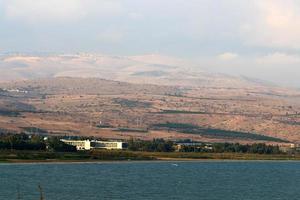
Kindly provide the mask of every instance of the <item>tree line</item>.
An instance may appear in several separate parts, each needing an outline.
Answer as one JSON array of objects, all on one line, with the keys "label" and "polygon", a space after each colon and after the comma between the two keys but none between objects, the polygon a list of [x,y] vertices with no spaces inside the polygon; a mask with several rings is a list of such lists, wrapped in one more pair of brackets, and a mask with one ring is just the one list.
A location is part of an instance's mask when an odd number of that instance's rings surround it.
[{"label": "tree line", "polygon": [[163,139],[153,139],[152,141],[148,141],[131,139],[128,142],[128,150],[134,151],[138,151],[157,152],[172,152],[175,150],[174,147],[174,142],[170,141],[166,141]]},{"label": "tree line", "polygon": [[279,148],[279,146],[269,145],[262,143],[249,144],[229,143],[212,143],[214,144],[189,145],[184,146],[178,151],[185,152],[198,152],[219,153],[244,153],[263,154],[278,154],[282,153]]},{"label": "tree line", "polygon": [[[154,139],[151,141],[147,141],[131,139],[128,142],[128,149],[132,151],[160,152],[172,152],[176,151],[185,152],[196,152],[219,153],[242,153],[265,154],[278,154],[282,153],[279,148],[279,146],[268,145],[263,143],[250,144],[228,143],[211,143],[213,144],[199,143],[193,145],[193,143],[184,143],[181,145],[172,141],[168,141],[161,139]],[[180,148],[176,148],[176,146],[180,146]]]},{"label": "tree line", "polygon": [[20,133],[22,134],[1,134],[0,137],[0,149],[5,150],[38,150],[42,151],[42,150],[66,152],[71,152],[76,151],[76,147],[61,142],[59,137],[51,137],[47,138],[37,135],[28,135],[24,133]]}]

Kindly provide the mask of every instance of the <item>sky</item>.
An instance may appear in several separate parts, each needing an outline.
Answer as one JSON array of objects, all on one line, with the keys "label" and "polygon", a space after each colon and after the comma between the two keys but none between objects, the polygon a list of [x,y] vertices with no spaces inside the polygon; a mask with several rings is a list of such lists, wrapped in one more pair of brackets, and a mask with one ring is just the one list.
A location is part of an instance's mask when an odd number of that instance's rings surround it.
[{"label": "sky", "polygon": [[41,52],[72,53],[82,52],[101,53],[112,55],[132,55],[155,54],[166,55],[190,60],[199,68],[210,71],[247,76],[262,79],[289,86],[300,87],[300,1],[296,0],[177,0],[0,0],[0,53],[11,52],[37,53]]}]

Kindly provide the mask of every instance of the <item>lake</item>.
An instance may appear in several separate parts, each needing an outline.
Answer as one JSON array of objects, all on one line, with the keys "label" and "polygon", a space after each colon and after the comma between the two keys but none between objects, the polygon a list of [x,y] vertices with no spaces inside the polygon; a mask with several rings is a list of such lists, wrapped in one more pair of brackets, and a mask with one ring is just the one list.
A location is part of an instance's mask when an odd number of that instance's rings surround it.
[{"label": "lake", "polygon": [[146,200],[150,199],[159,200],[173,199],[200,200],[283,200],[300,200],[300,162],[285,162],[251,161],[242,162],[236,161],[208,161],[206,162],[137,162],[66,164],[0,164],[0,200],[10,200],[17,199],[18,193],[25,200],[39,200],[39,195],[38,184],[42,186],[46,200],[98,200],[102,199],[117,200],[131,200],[139,199]]}]

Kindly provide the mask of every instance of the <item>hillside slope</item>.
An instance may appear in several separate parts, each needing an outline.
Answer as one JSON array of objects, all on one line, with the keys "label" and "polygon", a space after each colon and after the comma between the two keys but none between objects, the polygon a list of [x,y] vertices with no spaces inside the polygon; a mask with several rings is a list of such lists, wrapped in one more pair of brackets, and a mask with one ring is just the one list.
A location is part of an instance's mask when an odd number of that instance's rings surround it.
[{"label": "hillside slope", "polygon": [[[51,134],[84,135],[91,135],[109,138],[128,138],[133,137],[145,139],[157,138],[178,139],[191,138],[195,140],[221,142],[260,142],[265,139],[269,142],[274,142],[278,139],[287,140],[293,142],[300,142],[300,92],[284,89],[264,86],[258,87],[237,88],[223,87],[192,87],[162,86],[147,84],[135,84],[92,78],[51,78],[45,79],[11,82],[0,84],[0,128],[9,130],[38,132],[42,130]],[[263,138],[256,135],[268,136],[272,138]]]}]

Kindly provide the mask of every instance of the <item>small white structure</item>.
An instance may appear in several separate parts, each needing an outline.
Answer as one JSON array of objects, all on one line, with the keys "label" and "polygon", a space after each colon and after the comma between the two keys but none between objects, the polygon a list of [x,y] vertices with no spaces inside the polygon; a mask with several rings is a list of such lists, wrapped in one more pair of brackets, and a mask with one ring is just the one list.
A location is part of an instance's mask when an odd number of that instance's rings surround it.
[{"label": "small white structure", "polygon": [[76,149],[79,150],[89,150],[91,149],[91,145],[89,144],[91,144],[89,140],[69,140],[61,139],[61,141],[67,144],[74,146],[76,146]]},{"label": "small white structure", "polygon": [[125,149],[126,147],[126,143],[122,142],[114,141],[105,141],[91,140],[93,141],[87,140],[69,140],[61,139],[61,141],[65,143],[76,147],[77,150],[81,150],[100,149],[106,149],[110,150],[115,149]]}]

